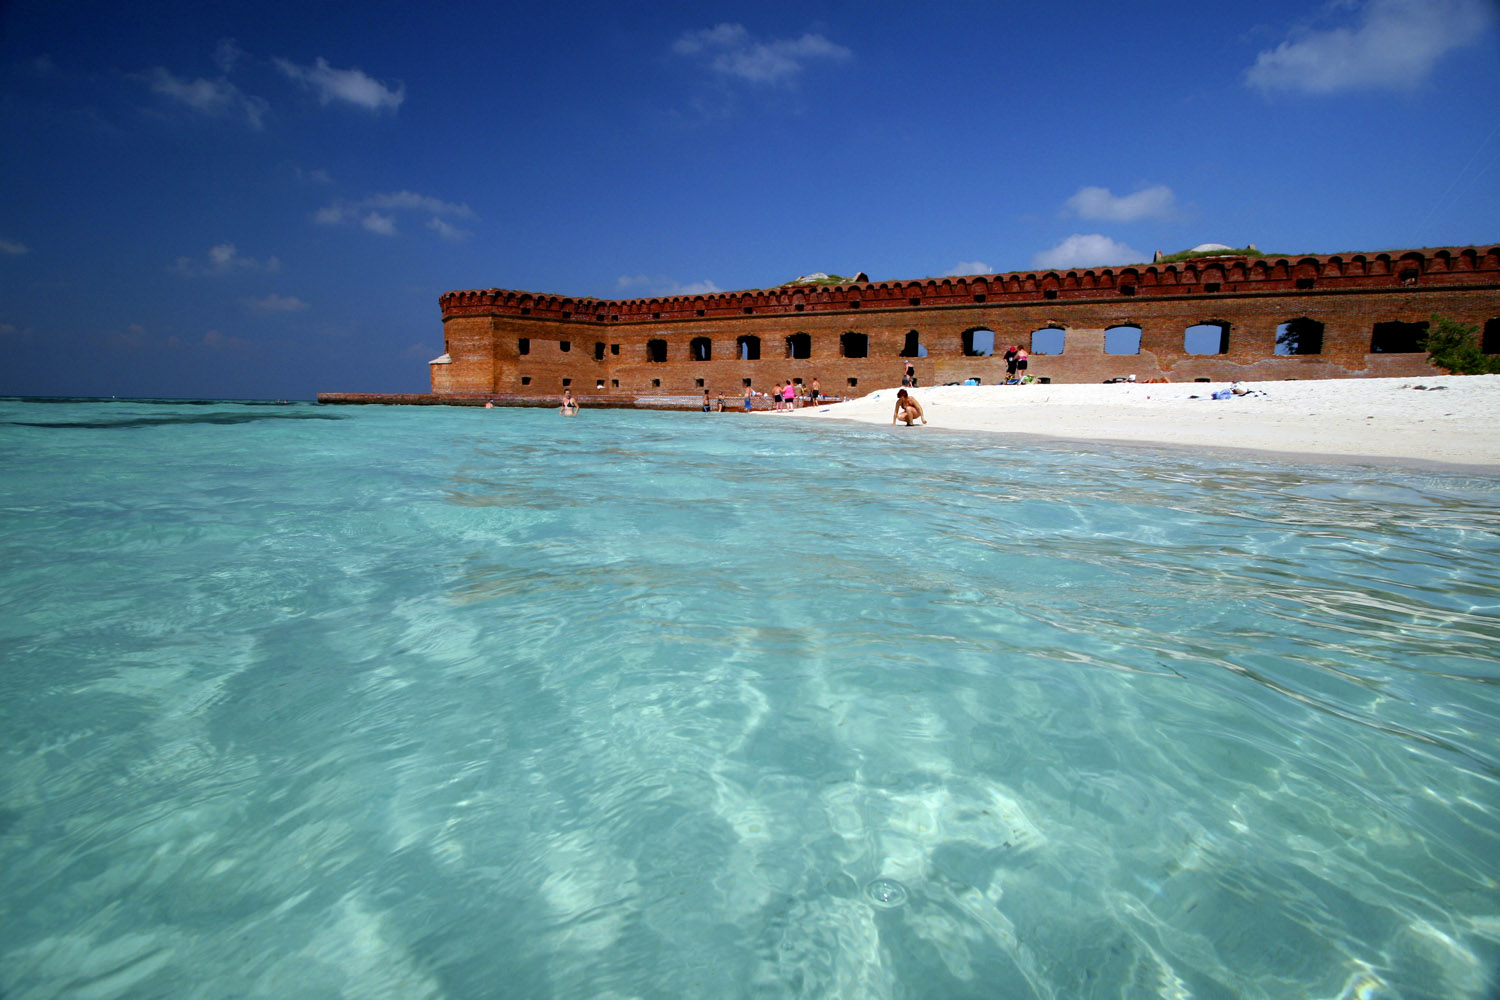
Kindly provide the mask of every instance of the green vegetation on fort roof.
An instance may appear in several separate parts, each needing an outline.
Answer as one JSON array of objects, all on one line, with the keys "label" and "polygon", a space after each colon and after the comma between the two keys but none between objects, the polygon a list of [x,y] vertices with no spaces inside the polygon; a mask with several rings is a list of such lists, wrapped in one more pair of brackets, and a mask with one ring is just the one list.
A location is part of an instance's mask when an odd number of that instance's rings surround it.
[{"label": "green vegetation on fort roof", "polygon": [[862,272],[850,277],[820,272],[814,272],[786,282],[776,287],[798,286],[833,286],[860,283],[868,283],[870,279]]},{"label": "green vegetation on fort roof", "polygon": [[1197,258],[1227,256],[1264,257],[1288,256],[1287,255],[1269,254],[1260,251],[1253,246],[1248,246],[1243,248],[1212,249],[1204,250],[1186,250],[1163,256],[1158,260],[1150,263],[1161,264],[1170,264]]}]

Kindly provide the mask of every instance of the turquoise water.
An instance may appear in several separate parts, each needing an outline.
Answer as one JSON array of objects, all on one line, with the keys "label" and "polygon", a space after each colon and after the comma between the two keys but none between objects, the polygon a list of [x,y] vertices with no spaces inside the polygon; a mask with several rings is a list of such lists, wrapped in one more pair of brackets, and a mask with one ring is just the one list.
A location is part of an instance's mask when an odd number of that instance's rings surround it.
[{"label": "turquoise water", "polygon": [[1186,997],[1492,997],[1500,961],[1500,477],[1064,445],[724,414],[409,408],[0,402],[0,991],[7,1000],[48,997]]}]

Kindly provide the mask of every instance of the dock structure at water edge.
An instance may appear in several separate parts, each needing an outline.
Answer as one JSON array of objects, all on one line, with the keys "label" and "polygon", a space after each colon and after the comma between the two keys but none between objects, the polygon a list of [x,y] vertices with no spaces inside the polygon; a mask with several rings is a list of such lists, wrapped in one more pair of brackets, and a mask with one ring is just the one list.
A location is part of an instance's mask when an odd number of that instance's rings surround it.
[{"label": "dock structure at water edge", "polygon": [[440,296],[444,350],[429,363],[430,394],[319,393],[319,402],[436,405],[556,406],[567,389],[585,406],[700,410],[704,390],[741,412],[746,387],[762,394],[790,380],[802,395],[816,378],[824,396],[852,397],[899,383],[909,362],[920,385],[1005,381],[1005,345],[1017,345],[1029,352],[1029,374],[1056,383],[1092,383],[1133,374],[1138,381],[1212,381],[1406,377],[1440,374],[1421,345],[1434,315],[1478,327],[1483,351],[1500,354],[1500,246],[1471,246],[1307,256],[1271,256],[1223,247],[1179,261],[1113,268],[1082,268],[883,282],[794,283],[761,290],[619,300],[570,297],[493,289],[454,291]]}]

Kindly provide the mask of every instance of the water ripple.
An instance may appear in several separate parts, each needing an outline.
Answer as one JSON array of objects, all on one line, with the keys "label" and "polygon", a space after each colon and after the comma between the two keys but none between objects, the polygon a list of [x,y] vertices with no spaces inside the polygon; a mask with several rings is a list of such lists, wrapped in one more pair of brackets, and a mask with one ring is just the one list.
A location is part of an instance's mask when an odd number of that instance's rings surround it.
[{"label": "water ripple", "polygon": [[[0,641],[5,809],[0,811],[0,973],[9,996],[180,994],[190,981],[205,995],[485,996],[496,988],[533,996],[1484,996],[1500,954],[1493,902],[1500,877],[1500,687],[1493,650],[1500,633],[1500,479],[1007,441],[728,417],[596,411],[562,423],[551,412],[361,408],[331,420],[255,421],[227,427],[160,407],[110,410],[0,401]],[[128,449],[104,422],[142,419]],[[70,421],[66,435],[18,425]]]}]

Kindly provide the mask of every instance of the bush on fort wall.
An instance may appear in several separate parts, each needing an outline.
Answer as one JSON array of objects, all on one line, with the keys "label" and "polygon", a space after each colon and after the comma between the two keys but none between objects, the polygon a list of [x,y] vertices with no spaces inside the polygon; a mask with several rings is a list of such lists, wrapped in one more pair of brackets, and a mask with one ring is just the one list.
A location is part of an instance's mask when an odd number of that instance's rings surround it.
[{"label": "bush on fort wall", "polygon": [[1423,346],[1433,364],[1457,375],[1500,373],[1500,356],[1484,354],[1478,339],[1478,326],[1458,322],[1434,314]]}]

